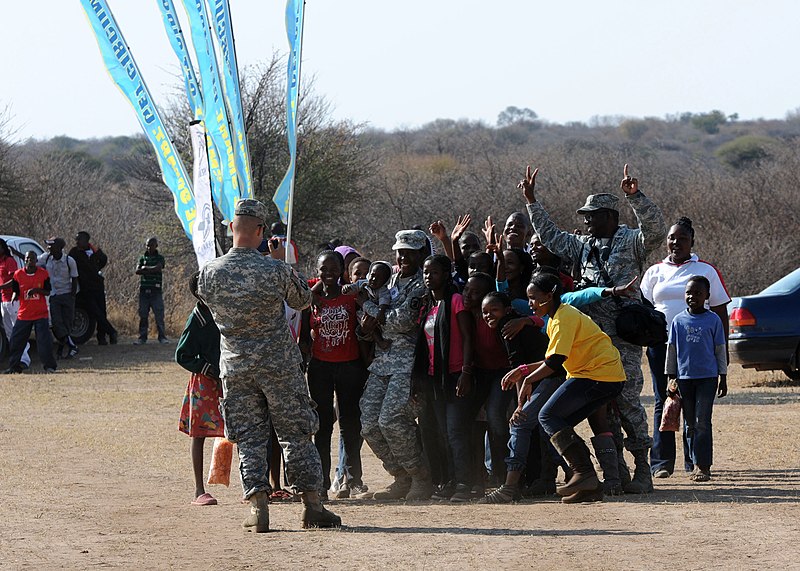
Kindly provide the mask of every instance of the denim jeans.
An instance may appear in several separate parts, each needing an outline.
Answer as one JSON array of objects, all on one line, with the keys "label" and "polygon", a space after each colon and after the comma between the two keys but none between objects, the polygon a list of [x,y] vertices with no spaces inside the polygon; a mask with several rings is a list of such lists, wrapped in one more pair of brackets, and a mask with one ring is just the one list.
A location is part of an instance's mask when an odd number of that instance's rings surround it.
[{"label": "denim jeans", "polygon": [[424,453],[430,468],[432,482],[436,485],[445,484],[454,478],[454,470],[452,454],[447,438],[447,428],[445,423],[440,421],[447,415],[444,409],[444,400],[439,390],[438,398],[433,379],[430,378],[423,382],[423,402],[418,419],[420,435]]},{"label": "denim jeans", "polygon": [[507,471],[521,471],[528,466],[528,458],[532,437],[538,438],[539,426],[539,415],[542,408],[556,391],[566,380],[562,377],[550,377],[542,380],[535,386],[530,398],[523,408],[525,419],[510,425],[510,438],[508,442],[509,455],[505,459]]},{"label": "denim jeans", "polygon": [[[452,373],[447,376],[444,383],[444,387],[435,386],[433,402],[428,403],[436,417],[439,429],[446,435],[447,444],[452,458],[452,470],[451,477],[458,484],[472,485],[474,477],[474,466],[472,456],[472,430],[476,412],[476,393],[474,389],[466,396],[460,397],[456,396],[456,386],[460,373]],[[432,386],[436,382],[431,379]]]},{"label": "denim jeans", "polygon": [[606,404],[620,394],[623,389],[625,382],[603,382],[585,378],[568,378],[564,383],[560,385],[539,411],[539,424],[550,437],[564,429],[573,427],[586,418],[601,406]]},{"label": "denim jeans", "polygon": [[149,325],[149,312],[152,307],[157,328],[159,341],[166,338],[164,319],[164,306],[162,289],[157,288],[148,288],[139,290],[139,307],[138,311],[139,317],[139,339],[145,341],[147,340]]},{"label": "denim jeans", "polygon": [[712,411],[717,388],[717,378],[709,378],[705,379],[677,379],[682,402],[682,410],[684,417],[684,432],[691,454],[691,458],[694,465],[708,469],[712,464],[713,457],[712,424]]},{"label": "denim jeans", "polygon": [[56,369],[56,361],[53,354],[53,343],[52,336],[49,325],[49,321],[47,317],[36,320],[27,320],[17,319],[13,327],[11,339],[9,340],[10,350],[10,356],[9,367],[13,369],[19,365],[23,354],[26,350],[31,332],[35,327],[36,335],[36,342],[39,358],[44,368],[49,369]]},{"label": "denim jeans", "polygon": [[503,391],[501,385],[501,380],[508,370],[504,369],[497,370],[475,369],[475,385],[478,408],[485,404],[488,427],[488,438],[493,476],[505,480],[505,465],[504,461],[508,453],[510,406],[516,395],[515,390]]},{"label": "denim jeans", "polygon": [[[650,451],[650,461],[652,473],[662,469],[667,470],[671,475],[674,471],[676,458],[675,434],[671,432],[660,432],[659,428],[661,423],[663,410],[666,399],[666,393],[668,381],[665,368],[667,345],[663,344],[655,347],[648,347],[647,356],[652,379],[654,398],[653,433],[653,446]],[[682,435],[684,454],[684,467],[688,472],[694,468],[691,464],[691,456],[686,438]]]},{"label": "denim jeans", "polygon": [[324,490],[330,488],[331,454],[331,443],[334,420],[334,393],[337,400],[339,412],[339,429],[346,453],[347,470],[352,478],[349,484],[362,484],[362,469],[360,451],[363,441],[361,437],[361,416],[359,404],[366,379],[366,372],[360,359],[346,362],[329,362],[312,359],[308,367],[307,378],[310,395],[317,405],[320,426],[313,439],[322,463],[323,481]]}]

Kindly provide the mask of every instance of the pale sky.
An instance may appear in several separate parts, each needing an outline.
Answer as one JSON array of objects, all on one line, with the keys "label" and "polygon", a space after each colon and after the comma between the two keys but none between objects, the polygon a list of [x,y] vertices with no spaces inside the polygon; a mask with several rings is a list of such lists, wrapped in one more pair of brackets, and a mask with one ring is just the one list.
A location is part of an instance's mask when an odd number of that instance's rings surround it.
[{"label": "pale sky", "polygon": [[[550,122],[587,121],[594,115],[656,116],[686,111],[701,112],[717,109],[746,118],[783,118],[787,111],[800,107],[800,77],[795,60],[800,51],[800,3],[795,0],[673,0],[667,1],[579,0],[555,2],[512,0],[307,0],[302,75],[316,77],[316,91],[333,103],[335,118],[347,118],[385,129],[418,126],[438,118],[481,119],[493,125],[499,112],[509,105],[531,108]],[[132,109],[106,73],[95,40],[78,0],[39,0],[35,2],[3,0],[0,51],[0,109],[9,104],[17,138],[46,138],[63,134],[77,138],[139,133],[140,129]],[[107,0],[157,104],[178,85],[179,68],[162,25],[156,0]],[[239,65],[243,66],[268,59],[275,48],[286,52],[283,0],[230,0]],[[174,0],[182,17],[181,0]]]}]

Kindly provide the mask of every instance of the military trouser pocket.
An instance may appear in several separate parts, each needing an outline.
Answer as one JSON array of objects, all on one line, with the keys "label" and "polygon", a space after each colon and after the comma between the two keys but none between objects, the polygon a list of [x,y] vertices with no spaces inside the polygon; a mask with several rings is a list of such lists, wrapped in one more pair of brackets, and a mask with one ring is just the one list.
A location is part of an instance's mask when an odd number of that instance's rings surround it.
[{"label": "military trouser pocket", "polygon": [[224,423],[224,428],[225,436],[229,441],[233,442],[237,442],[237,433],[232,429],[230,421],[230,413],[226,411],[226,407],[225,398],[219,398],[219,407]]},{"label": "military trouser pocket", "polygon": [[316,408],[316,404],[306,393],[295,393],[292,399],[286,399],[293,404],[293,409],[286,411],[287,418],[292,424],[294,430],[303,435],[310,436],[316,433],[319,429],[319,417]]}]

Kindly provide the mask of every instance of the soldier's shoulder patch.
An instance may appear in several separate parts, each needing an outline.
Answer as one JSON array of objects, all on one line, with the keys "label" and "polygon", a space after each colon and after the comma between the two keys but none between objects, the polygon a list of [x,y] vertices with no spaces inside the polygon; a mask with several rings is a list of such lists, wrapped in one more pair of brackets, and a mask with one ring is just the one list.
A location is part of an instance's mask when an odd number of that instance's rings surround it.
[{"label": "soldier's shoulder patch", "polygon": [[422,304],[422,298],[416,297],[411,298],[410,307],[413,310],[418,310],[421,308]]}]

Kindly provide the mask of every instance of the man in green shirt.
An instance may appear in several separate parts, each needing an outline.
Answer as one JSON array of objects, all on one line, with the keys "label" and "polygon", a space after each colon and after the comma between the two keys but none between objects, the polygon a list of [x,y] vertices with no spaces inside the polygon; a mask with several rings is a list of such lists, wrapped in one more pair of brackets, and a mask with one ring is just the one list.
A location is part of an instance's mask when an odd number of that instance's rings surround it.
[{"label": "man in green shirt", "polygon": [[147,240],[145,253],[139,259],[135,274],[140,275],[139,306],[139,338],[133,343],[139,345],[146,343],[149,325],[149,313],[152,308],[156,323],[159,343],[165,344],[169,342],[166,336],[164,321],[164,306],[162,290],[162,271],[165,265],[165,259],[158,251],[158,238],[152,237]]}]

